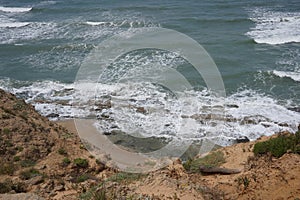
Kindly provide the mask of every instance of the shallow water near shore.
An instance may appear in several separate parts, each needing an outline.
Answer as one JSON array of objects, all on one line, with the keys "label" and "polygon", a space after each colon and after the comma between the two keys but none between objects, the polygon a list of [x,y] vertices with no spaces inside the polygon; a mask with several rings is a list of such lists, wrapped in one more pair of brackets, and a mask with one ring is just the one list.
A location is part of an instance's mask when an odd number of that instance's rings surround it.
[{"label": "shallow water near shore", "polygon": [[[232,1],[222,2],[200,1],[168,1],[152,2],[126,1],[118,2],[89,0],[84,2],[74,1],[68,3],[61,1],[0,1],[0,87],[17,95],[33,105],[43,115],[53,120],[81,117],[86,118],[91,117],[90,109],[100,109],[87,104],[91,108],[83,109],[72,106],[76,93],[73,82],[80,65],[89,52],[102,41],[122,31],[131,31],[143,27],[162,27],[176,30],[189,36],[201,44],[216,62],[224,81],[227,97],[222,100],[225,112],[220,120],[210,117],[219,115],[210,108],[209,113],[206,108],[220,105],[209,98],[203,80],[194,80],[199,84],[197,90],[187,94],[176,100],[165,96],[166,92],[151,86],[143,86],[132,84],[100,84],[98,96],[102,95],[101,104],[109,98],[120,105],[125,102],[132,107],[122,108],[118,105],[107,110],[109,117],[115,118],[115,124],[102,121],[98,126],[105,131],[112,131],[117,127],[126,132],[134,132],[131,125],[143,125],[144,136],[175,137],[194,141],[217,130],[220,137],[219,145],[229,145],[234,138],[245,136],[253,140],[264,134],[270,135],[283,130],[295,131],[300,120],[299,108],[300,90],[299,78],[300,74],[300,31],[300,4],[294,0],[279,0],[267,2],[255,1]],[[182,71],[193,79],[193,75],[188,69],[188,63],[170,53],[161,51],[139,51],[136,55],[123,58],[114,63],[115,67],[125,65],[133,70],[137,65],[141,69],[151,66],[182,66]],[[158,112],[153,109],[161,105],[168,109]],[[188,128],[177,128],[182,121]],[[140,113],[144,110],[150,109],[152,114]],[[95,98],[94,94],[84,98]],[[106,113],[101,109],[99,116]]]}]

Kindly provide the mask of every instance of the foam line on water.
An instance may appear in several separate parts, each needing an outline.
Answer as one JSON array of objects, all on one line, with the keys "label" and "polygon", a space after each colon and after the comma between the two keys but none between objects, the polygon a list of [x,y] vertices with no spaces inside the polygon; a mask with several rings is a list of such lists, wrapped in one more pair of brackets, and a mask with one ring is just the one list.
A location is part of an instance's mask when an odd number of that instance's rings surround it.
[{"label": "foam line on water", "polygon": [[17,28],[26,26],[30,24],[29,22],[10,22],[8,23],[0,23],[0,28]]},{"label": "foam line on water", "polygon": [[300,82],[300,73],[296,72],[291,72],[283,71],[273,70],[272,73],[277,76],[282,78],[286,77],[298,82]]},{"label": "foam line on water", "polygon": [[32,10],[32,7],[6,7],[0,6],[0,11],[5,12],[13,13],[17,13],[28,12]]},{"label": "foam line on water", "polygon": [[255,8],[250,11],[250,19],[255,23],[255,27],[245,34],[256,40],[254,42],[261,43],[272,44],[272,45],[288,43],[295,42],[300,42],[300,12],[286,12],[276,11],[268,9],[262,8]]}]

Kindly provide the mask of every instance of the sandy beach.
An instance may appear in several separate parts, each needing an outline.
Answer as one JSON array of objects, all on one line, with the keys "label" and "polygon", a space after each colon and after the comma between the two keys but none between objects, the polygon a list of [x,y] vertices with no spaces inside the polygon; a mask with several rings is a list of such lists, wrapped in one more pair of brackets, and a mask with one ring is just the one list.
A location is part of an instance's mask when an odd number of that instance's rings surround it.
[{"label": "sandy beach", "polygon": [[153,171],[159,169],[172,163],[172,160],[169,158],[161,158],[155,159],[147,155],[126,150],[127,149],[114,144],[108,137],[98,131],[94,125],[95,120],[84,120],[70,120],[58,121],[58,123],[66,128],[70,131],[79,135],[85,146],[90,153],[97,158],[99,158],[103,161],[108,165],[119,168],[121,170],[129,172],[137,173]]}]

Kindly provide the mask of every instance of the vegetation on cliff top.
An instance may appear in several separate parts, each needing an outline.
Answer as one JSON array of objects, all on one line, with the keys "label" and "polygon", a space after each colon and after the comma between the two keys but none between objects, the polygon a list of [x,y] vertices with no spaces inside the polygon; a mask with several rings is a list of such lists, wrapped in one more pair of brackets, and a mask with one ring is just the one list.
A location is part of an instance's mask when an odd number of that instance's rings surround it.
[{"label": "vegetation on cliff top", "polygon": [[273,156],[278,158],[288,152],[300,154],[300,131],[298,131],[294,134],[290,134],[280,135],[278,137],[272,138],[266,141],[255,143],[253,151],[255,155],[260,155],[269,153]]}]

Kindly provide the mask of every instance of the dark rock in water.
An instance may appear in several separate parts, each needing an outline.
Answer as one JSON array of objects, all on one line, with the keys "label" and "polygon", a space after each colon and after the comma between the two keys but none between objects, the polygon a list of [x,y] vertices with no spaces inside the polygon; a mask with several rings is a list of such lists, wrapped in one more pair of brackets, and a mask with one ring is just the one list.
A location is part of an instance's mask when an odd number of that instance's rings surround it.
[{"label": "dark rock in water", "polygon": [[278,125],[283,127],[287,127],[290,126],[286,123],[278,123]]},{"label": "dark rock in water", "polygon": [[113,125],[109,128],[114,129],[120,128],[116,125]]},{"label": "dark rock in water", "polygon": [[267,128],[271,126],[270,124],[265,123],[261,123],[259,124]]},{"label": "dark rock in water", "polygon": [[248,138],[245,136],[235,139],[235,142],[238,143],[245,143],[250,141],[249,138]]},{"label": "dark rock in water", "polygon": [[231,108],[239,108],[239,106],[234,104],[229,104],[227,105],[226,106],[226,107]]},{"label": "dark rock in water", "polygon": [[45,117],[50,118],[55,118],[59,117],[59,114],[53,113],[49,114]]},{"label": "dark rock in water", "polygon": [[104,135],[111,135],[111,132],[103,132]]},{"label": "dark rock in water", "polygon": [[108,114],[104,113],[102,115],[101,113],[101,118],[105,118],[106,119],[110,118],[110,116]]},{"label": "dark rock in water", "polygon": [[105,101],[107,102],[99,102],[95,103],[95,107],[96,105],[95,111],[102,111],[104,109],[108,109],[112,107],[110,106],[112,106],[110,101]]},{"label": "dark rock in water", "polygon": [[146,114],[147,111],[146,110],[144,107],[138,107],[137,106],[136,111],[143,114]]},{"label": "dark rock in water", "polygon": [[295,112],[299,112],[300,114],[300,107],[296,107],[292,108],[288,108],[288,110],[295,111]]}]

